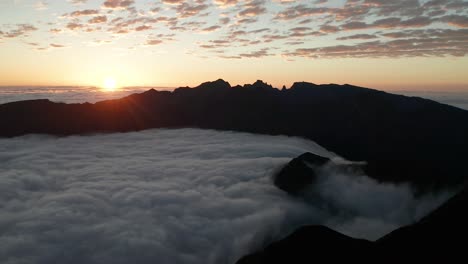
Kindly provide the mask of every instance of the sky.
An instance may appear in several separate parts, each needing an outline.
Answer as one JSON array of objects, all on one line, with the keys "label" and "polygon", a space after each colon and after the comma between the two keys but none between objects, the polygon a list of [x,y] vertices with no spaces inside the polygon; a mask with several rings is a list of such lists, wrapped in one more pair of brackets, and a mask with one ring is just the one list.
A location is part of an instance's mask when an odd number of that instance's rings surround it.
[{"label": "sky", "polygon": [[118,86],[149,86],[164,87],[195,86],[202,82],[222,78],[234,85],[251,83],[260,78],[276,87],[289,86],[296,81],[306,81],[316,83],[345,83],[387,90],[468,90],[468,1],[464,0],[265,0],[57,0],[0,0],[0,86],[25,85],[81,85],[102,86],[105,80],[115,80]]}]

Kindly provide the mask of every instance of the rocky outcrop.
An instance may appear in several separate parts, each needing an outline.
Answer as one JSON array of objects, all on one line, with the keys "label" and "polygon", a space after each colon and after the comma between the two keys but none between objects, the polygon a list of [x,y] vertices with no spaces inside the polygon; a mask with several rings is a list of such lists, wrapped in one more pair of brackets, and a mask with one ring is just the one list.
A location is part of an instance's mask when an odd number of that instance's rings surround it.
[{"label": "rocky outcrop", "polygon": [[303,190],[315,181],[317,174],[316,169],[330,161],[330,159],[317,155],[308,152],[303,154],[298,157],[293,159],[285,166],[281,170],[274,178],[274,184],[279,188],[289,193],[294,195],[299,194]]}]

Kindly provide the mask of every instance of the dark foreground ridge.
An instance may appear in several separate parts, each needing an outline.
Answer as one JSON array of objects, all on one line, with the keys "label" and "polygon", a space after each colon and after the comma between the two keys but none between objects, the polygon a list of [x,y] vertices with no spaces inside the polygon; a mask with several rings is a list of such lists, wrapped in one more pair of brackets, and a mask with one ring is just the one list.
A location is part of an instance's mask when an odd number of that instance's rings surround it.
[{"label": "dark foreground ridge", "polygon": [[93,104],[68,104],[39,100],[17,102],[0,105],[0,137],[11,137],[34,133],[61,135],[136,131],[151,128],[172,128],[191,127],[249,132],[267,134],[279,134],[304,137],[315,141],[330,150],[350,160],[369,162],[368,170],[370,175],[378,175],[378,179],[384,181],[409,181],[420,186],[430,187],[462,183],[465,179],[468,171],[464,161],[468,154],[468,111],[424,99],[391,94],[380,91],[348,85],[318,85],[302,82],[296,83],[289,89],[278,90],[258,80],[255,84],[234,87],[222,80],[204,83],[195,88],[178,88],[174,92],[150,90],[144,93],[131,95],[121,99],[104,101]]},{"label": "dark foreground ridge", "polygon": [[468,203],[468,189],[464,188],[461,192],[430,214],[415,224],[401,228],[374,242],[349,237],[322,226],[306,226],[297,230],[292,234],[281,240],[273,243],[259,251],[240,259],[236,264],[265,264],[288,263],[312,263],[322,259],[331,262],[344,260],[348,263],[406,263],[410,261],[416,263],[454,263],[466,257],[465,241],[468,234],[468,214],[466,210]]},{"label": "dark foreground ridge", "polygon": [[[468,203],[468,186],[430,214],[414,224],[397,229],[374,242],[349,237],[323,226],[303,226],[285,238],[272,243],[264,248],[240,259],[236,264],[265,264],[288,263],[310,263],[322,259],[332,263],[344,260],[348,263],[404,263],[409,261],[424,262],[451,262],[465,257],[464,241],[468,235],[468,214],[466,210]],[[301,189],[314,185],[317,172],[328,166],[335,166],[335,169],[365,170],[365,165],[356,164],[336,164],[332,160],[310,153],[304,153],[287,164],[274,178],[276,186],[295,196],[302,196]]]}]

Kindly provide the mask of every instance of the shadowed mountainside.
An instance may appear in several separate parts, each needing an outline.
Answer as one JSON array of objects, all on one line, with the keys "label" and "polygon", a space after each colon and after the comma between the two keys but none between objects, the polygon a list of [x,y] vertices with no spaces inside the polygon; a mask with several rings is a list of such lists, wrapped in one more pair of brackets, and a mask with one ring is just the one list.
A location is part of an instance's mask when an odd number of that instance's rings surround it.
[{"label": "shadowed mountainside", "polygon": [[264,264],[287,263],[311,263],[318,259],[325,259],[329,261],[335,261],[344,260],[351,263],[400,263],[414,260],[416,263],[427,262],[431,263],[436,262],[444,263],[449,262],[457,262],[465,257],[465,239],[468,235],[466,205],[468,201],[468,189],[466,188],[433,212],[415,224],[400,228],[374,242],[349,237],[322,226],[307,226],[300,228],[285,238],[269,245],[263,249],[240,259],[237,264]]},{"label": "shadowed mountainside", "polygon": [[72,104],[56,103],[45,100],[22,101],[0,105],[0,137],[8,137],[37,133],[63,135],[134,131],[151,128],[168,128],[193,127],[270,134],[281,134],[308,138],[350,160],[368,162],[367,171],[369,175],[383,181],[409,181],[421,186],[431,187],[463,182],[468,174],[463,158],[468,156],[468,111],[424,99],[390,94],[380,91],[348,85],[318,85],[302,82],[296,83],[289,89],[278,90],[258,80],[255,84],[234,87],[222,80],[204,83],[195,88],[179,88],[172,92],[150,90],[144,93],[131,95],[121,99],[104,101],[93,104]]}]

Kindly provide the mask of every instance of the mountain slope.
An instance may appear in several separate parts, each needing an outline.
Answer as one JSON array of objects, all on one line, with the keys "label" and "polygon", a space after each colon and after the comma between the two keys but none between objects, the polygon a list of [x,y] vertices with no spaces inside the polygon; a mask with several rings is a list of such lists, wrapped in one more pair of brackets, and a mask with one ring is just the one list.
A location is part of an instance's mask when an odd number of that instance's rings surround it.
[{"label": "mountain slope", "polygon": [[417,263],[452,263],[462,261],[465,257],[465,240],[468,235],[468,215],[466,211],[468,203],[468,189],[466,188],[433,212],[416,223],[396,230],[374,242],[349,237],[322,226],[307,226],[300,228],[290,235],[280,241],[274,242],[263,249],[240,259],[237,263],[242,264],[311,263],[318,260],[325,259],[329,261],[345,261],[351,263],[405,263],[409,261]]}]

